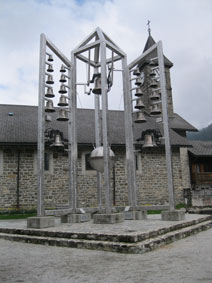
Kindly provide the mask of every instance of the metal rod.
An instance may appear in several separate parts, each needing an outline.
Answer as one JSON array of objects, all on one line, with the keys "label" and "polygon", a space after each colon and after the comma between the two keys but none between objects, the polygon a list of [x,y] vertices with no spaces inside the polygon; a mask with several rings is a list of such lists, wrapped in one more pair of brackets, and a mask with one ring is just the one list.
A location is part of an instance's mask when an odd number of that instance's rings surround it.
[{"label": "metal rod", "polygon": [[164,131],[165,145],[166,163],[167,173],[168,183],[169,203],[169,207],[170,211],[171,211],[175,210],[174,197],[173,175],[172,168],[172,154],[170,140],[169,129],[168,110],[167,103],[167,99],[166,80],[165,75],[164,58],[162,46],[162,42],[160,40],[157,45],[157,49],[159,65],[160,77],[160,82],[161,92],[162,102],[163,122]]},{"label": "metal rod", "polygon": [[63,54],[62,53],[49,39],[46,39],[46,45],[57,55],[66,66],[71,67],[71,63],[69,59]]},{"label": "metal rod", "polygon": [[92,49],[99,45],[100,44],[100,40],[98,40],[96,41],[81,47],[74,51],[74,54],[77,55],[90,49]]},{"label": "metal rod", "polygon": [[147,50],[141,55],[136,59],[131,62],[128,66],[129,70],[130,70],[138,64],[140,60],[141,61],[143,59],[149,54],[154,51],[154,49],[158,48],[157,47],[157,43],[154,44],[154,45]]},{"label": "metal rod", "polygon": [[39,85],[38,112],[38,141],[37,148],[38,156],[37,154],[38,162],[38,189],[37,196],[38,194],[37,211],[37,216],[41,217],[45,215],[44,204],[44,149],[45,145],[44,142],[45,120],[45,114],[44,110],[45,108],[44,101],[44,97],[43,97],[45,90],[45,77],[46,45],[46,39],[44,34],[41,34],[40,39],[40,53],[39,74]]},{"label": "metal rod", "polygon": [[[83,62],[86,63],[88,63],[88,58],[80,54],[78,54],[77,57],[79,59]],[[94,61],[90,60],[90,64],[92,67],[96,67],[96,63]]]},{"label": "metal rod", "polygon": [[127,61],[126,56],[122,59],[123,77],[123,82],[124,100],[125,130],[126,152],[127,171],[128,189],[128,193],[129,205],[133,207],[134,211],[136,209],[137,203],[137,186],[136,184],[135,165],[134,145],[133,140],[133,123],[132,119],[131,110],[132,105],[131,104],[130,85],[130,79],[129,70],[127,66]]},{"label": "metal rod", "polygon": [[71,146],[71,167],[70,165],[71,174],[70,172],[71,177],[70,184],[71,188],[70,201],[73,212],[76,213],[77,203],[77,162],[78,157],[77,140],[76,120],[77,104],[77,99],[76,78],[76,58],[73,52],[72,51],[71,58],[72,70],[71,91],[71,104],[70,102],[71,107],[70,118],[71,116],[70,126]]},{"label": "metal rod", "polygon": [[89,60],[88,65],[88,72],[87,83],[88,87],[90,83],[90,48],[88,51],[88,62]]},{"label": "metal rod", "polygon": [[103,138],[103,142],[104,162],[104,168],[105,188],[105,203],[106,213],[109,214],[112,212],[112,209],[110,197],[111,188],[110,183],[110,167],[109,152],[108,131],[108,101],[106,83],[107,83],[106,76],[107,78],[106,69],[106,45],[104,41],[102,41],[100,45],[101,66],[101,83],[102,103],[102,118]]}]

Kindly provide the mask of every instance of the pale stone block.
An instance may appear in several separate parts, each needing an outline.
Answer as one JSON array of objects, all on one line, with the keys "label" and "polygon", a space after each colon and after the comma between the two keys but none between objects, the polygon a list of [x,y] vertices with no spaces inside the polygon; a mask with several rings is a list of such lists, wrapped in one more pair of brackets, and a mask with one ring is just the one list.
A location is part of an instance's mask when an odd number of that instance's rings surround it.
[{"label": "pale stone block", "polygon": [[55,226],[55,221],[54,217],[44,216],[40,217],[36,216],[37,217],[31,217],[27,218],[27,228],[35,228],[40,229],[44,228],[53,227]]},{"label": "pale stone block", "polygon": [[147,219],[147,211],[126,211],[124,212],[125,220],[142,220]]},{"label": "pale stone block", "polygon": [[124,213],[113,213],[111,214],[95,214],[93,217],[93,221],[94,219],[93,223],[96,224],[114,224],[122,222],[124,222]]},{"label": "pale stone block", "polygon": [[161,214],[161,219],[167,221],[178,221],[185,220],[185,211],[179,210],[175,210],[173,211],[163,211]]},{"label": "pale stone block", "polygon": [[92,216],[88,213],[85,213],[81,214],[71,213],[73,214],[69,214],[61,216],[61,223],[79,223],[86,222],[90,221],[91,217]]}]

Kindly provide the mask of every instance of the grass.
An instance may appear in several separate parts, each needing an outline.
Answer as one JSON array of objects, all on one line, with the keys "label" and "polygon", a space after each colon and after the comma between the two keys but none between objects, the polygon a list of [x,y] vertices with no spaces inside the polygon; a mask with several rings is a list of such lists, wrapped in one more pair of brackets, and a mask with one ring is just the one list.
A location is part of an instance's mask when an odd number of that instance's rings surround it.
[{"label": "grass", "polygon": [[36,216],[36,211],[34,210],[11,210],[9,211],[0,211],[0,220],[18,219],[25,219],[29,217]]}]

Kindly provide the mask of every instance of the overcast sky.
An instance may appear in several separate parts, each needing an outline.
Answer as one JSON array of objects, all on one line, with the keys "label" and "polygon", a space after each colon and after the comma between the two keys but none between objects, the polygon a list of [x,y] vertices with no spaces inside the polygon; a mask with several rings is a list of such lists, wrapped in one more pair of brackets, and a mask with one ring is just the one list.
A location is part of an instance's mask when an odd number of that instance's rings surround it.
[{"label": "overcast sky", "polygon": [[[70,52],[89,34],[98,26],[127,54],[129,63],[138,57],[142,52],[148,36],[147,27],[147,21],[151,20],[151,34],[155,41],[162,40],[164,53],[174,65],[171,70],[171,76],[174,106],[174,111],[198,128],[205,127],[212,122],[212,93],[211,89],[212,77],[212,0],[99,0],[0,0],[0,104],[9,104],[37,105],[38,89],[39,49],[40,34],[43,33],[69,58]],[[110,100],[110,108],[119,109],[121,104],[121,85]],[[89,101],[81,94],[80,105],[85,108],[90,106]]]}]

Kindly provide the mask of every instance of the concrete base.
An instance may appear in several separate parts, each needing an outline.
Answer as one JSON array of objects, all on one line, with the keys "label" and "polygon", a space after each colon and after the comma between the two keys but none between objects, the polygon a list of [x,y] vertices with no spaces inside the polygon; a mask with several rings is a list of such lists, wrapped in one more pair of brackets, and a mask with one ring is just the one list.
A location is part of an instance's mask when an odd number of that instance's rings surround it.
[{"label": "concrete base", "polygon": [[147,211],[124,211],[124,214],[125,220],[142,220],[147,219]]},{"label": "concrete base", "polygon": [[173,211],[163,211],[161,214],[161,219],[167,221],[178,221],[185,220],[185,212],[181,210],[175,210]]},{"label": "concrete base", "polygon": [[35,228],[40,229],[44,228],[53,227],[55,226],[55,221],[54,217],[45,216],[41,217],[35,216],[37,217],[31,217],[27,219],[27,228]]},{"label": "concrete base", "polygon": [[96,224],[114,224],[124,222],[124,213],[114,213],[110,214],[95,214],[93,217],[93,223]]},{"label": "concrete base", "polygon": [[79,223],[86,222],[90,221],[91,217],[89,213],[85,213],[81,214],[71,213],[73,214],[69,214],[61,216],[61,223]]}]

